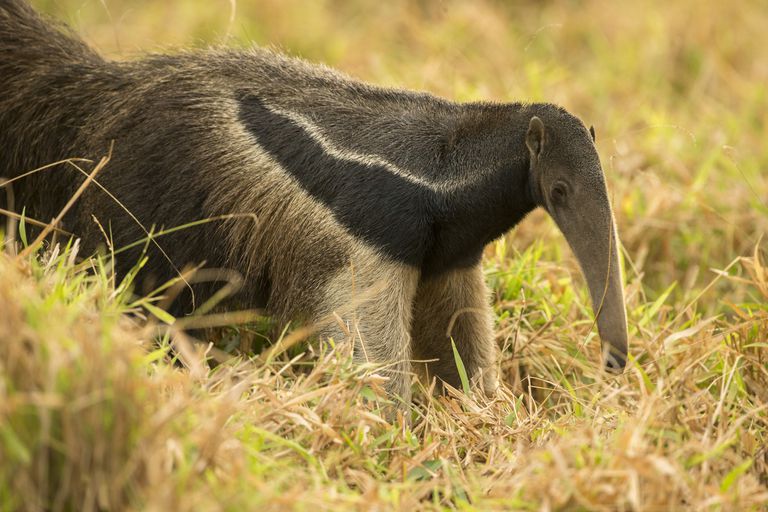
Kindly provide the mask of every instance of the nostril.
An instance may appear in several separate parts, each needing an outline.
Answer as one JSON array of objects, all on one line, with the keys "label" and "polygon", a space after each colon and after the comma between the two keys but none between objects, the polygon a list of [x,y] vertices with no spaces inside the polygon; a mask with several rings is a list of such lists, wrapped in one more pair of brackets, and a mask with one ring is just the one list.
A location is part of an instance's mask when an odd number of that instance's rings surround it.
[{"label": "nostril", "polygon": [[626,365],[626,356],[617,354],[607,353],[605,361],[605,369],[610,373],[617,374],[622,373]]}]

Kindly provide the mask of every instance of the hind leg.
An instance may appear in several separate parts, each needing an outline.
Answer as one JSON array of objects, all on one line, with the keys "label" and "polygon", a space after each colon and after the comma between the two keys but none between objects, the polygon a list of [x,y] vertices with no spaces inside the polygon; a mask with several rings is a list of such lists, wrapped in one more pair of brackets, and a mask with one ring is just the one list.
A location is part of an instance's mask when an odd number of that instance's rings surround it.
[{"label": "hind leg", "polygon": [[430,380],[434,377],[461,390],[461,382],[451,343],[453,339],[472,385],[480,386],[486,394],[493,395],[498,385],[498,373],[497,366],[498,354],[493,327],[493,313],[481,266],[479,264],[472,268],[455,270],[439,276],[422,280],[419,284],[416,297],[412,332],[414,359],[418,361],[430,361],[425,363],[417,363]]}]

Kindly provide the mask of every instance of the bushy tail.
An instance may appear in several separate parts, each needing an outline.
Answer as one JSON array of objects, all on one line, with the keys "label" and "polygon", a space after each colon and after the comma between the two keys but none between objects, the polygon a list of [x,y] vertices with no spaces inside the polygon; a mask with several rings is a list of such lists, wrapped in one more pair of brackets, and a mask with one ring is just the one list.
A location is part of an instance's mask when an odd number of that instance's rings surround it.
[{"label": "bushy tail", "polygon": [[100,60],[99,56],[93,51],[67,27],[46,19],[34,10],[26,0],[0,0],[0,74],[18,72],[26,68],[49,65],[59,65],[69,62],[94,62]]}]

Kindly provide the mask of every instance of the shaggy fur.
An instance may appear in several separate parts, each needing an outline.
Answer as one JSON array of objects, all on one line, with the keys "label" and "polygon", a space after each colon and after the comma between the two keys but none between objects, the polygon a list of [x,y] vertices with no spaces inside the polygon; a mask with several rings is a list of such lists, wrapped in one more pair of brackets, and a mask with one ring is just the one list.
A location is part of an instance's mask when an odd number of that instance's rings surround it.
[{"label": "shaggy fur", "polygon": [[[354,336],[358,360],[387,364],[391,390],[407,399],[412,358],[430,360],[425,371],[455,386],[460,384],[449,339],[452,335],[471,377],[490,393],[496,386],[496,354],[489,297],[480,266],[482,247],[511,228],[538,205],[549,207],[532,159],[548,153],[539,147],[531,149],[531,118],[544,122],[538,144],[552,146],[554,155],[572,168],[586,162],[598,171],[589,179],[606,189],[590,135],[579,119],[550,104],[457,104],[422,93],[381,88],[361,83],[330,69],[261,49],[242,51],[217,50],[168,56],[151,56],[134,63],[103,60],[64,28],[56,27],[19,0],[0,0],[0,175],[10,178],[52,162],[76,156],[97,160],[114,144],[111,160],[97,179],[102,188],[92,185],[64,221],[64,227],[81,238],[88,251],[106,243],[102,227],[118,248],[146,236],[124,205],[144,227],[169,228],[205,218],[231,214],[256,215],[186,229],[157,239],[172,263],[150,246],[149,262],[138,278],[147,286],[176,277],[178,270],[194,265],[238,270],[246,281],[236,300],[249,306],[264,306],[281,321],[300,318],[315,322],[357,300],[357,305],[323,331],[323,336]],[[14,182],[17,209],[45,222],[55,216],[85,177],[70,164]],[[137,262],[138,251],[119,256],[118,272],[122,275]],[[193,307],[189,295],[176,302],[176,312],[187,312]],[[211,289],[197,288],[198,304]]]}]

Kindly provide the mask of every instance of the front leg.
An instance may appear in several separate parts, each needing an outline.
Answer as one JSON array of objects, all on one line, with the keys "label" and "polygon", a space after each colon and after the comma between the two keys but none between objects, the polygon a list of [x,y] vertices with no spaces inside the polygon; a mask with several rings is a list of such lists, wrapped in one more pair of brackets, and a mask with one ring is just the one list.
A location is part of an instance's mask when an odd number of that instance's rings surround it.
[{"label": "front leg", "polygon": [[419,283],[414,310],[414,319],[412,332],[414,360],[427,361],[422,367],[429,379],[436,377],[456,388],[461,389],[461,382],[451,344],[453,338],[472,385],[479,385],[487,395],[492,395],[498,386],[498,372],[497,368],[498,352],[493,329],[493,311],[490,305],[488,288],[485,283],[481,265],[470,268],[453,270],[441,275],[424,279]]},{"label": "front leg", "polygon": [[411,324],[413,303],[418,284],[419,272],[416,268],[395,262],[377,255],[366,252],[355,256],[350,266],[337,274],[325,288],[324,311],[337,315],[337,320],[321,332],[322,338],[351,339],[354,343],[354,357],[357,362],[380,365],[381,371],[388,379],[386,386],[387,392],[401,398],[404,403],[409,403],[411,396]]}]

